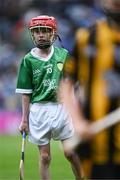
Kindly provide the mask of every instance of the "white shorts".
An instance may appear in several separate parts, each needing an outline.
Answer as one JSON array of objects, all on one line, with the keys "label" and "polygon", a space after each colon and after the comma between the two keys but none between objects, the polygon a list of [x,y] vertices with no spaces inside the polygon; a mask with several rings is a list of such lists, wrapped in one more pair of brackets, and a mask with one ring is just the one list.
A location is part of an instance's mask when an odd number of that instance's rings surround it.
[{"label": "white shorts", "polygon": [[64,140],[69,138],[73,136],[74,132],[72,121],[71,122],[70,118],[65,110],[64,106],[62,104],[52,103],[40,104],[42,103],[35,103],[30,107],[29,122],[29,135],[28,137],[29,141],[35,144],[40,145],[45,145],[49,143],[52,137],[55,140]]}]

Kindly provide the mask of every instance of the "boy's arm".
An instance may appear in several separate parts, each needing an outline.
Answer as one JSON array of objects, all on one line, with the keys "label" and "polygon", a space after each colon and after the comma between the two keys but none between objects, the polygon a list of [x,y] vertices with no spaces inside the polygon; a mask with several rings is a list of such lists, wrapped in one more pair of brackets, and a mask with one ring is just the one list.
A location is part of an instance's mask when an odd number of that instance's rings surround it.
[{"label": "boy's arm", "polygon": [[27,133],[29,130],[29,110],[31,95],[29,94],[22,94],[22,118],[19,128],[20,132],[26,131],[25,132]]}]

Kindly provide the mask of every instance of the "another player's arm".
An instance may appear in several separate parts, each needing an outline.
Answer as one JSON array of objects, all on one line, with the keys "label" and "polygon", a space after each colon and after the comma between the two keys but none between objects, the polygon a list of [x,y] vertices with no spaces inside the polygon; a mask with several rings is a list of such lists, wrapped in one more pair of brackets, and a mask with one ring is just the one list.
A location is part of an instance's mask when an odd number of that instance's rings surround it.
[{"label": "another player's arm", "polygon": [[68,79],[64,79],[61,81],[60,88],[60,96],[62,100],[61,101],[63,102],[72,118],[73,123],[75,130],[75,132],[79,134],[80,136],[84,136],[85,139],[87,135],[88,126],[86,121],[83,115],[82,108],[81,109],[80,104],[74,92],[74,85],[72,81],[73,80]]},{"label": "another player's arm", "polygon": [[77,98],[74,89],[74,82],[76,78],[77,64],[76,60],[72,57],[71,57],[69,58],[68,58],[65,64],[63,71],[63,78],[60,84],[60,88],[59,95],[61,99],[61,100],[65,105],[68,111],[72,118],[73,123],[76,133],[78,133],[80,136],[84,136],[86,139],[86,137],[88,134],[88,126],[87,121],[86,121],[82,111],[82,107],[80,107],[80,103]]},{"label": "another player's arm", "polygon": [[29,118],[28,120],[29,116],[29,108],[30,104],[31,94],[22,94],[22,119],[20,124],[19,129],[21,132],[25,131],[27,133],[29,130],[29,126],[28,122]]}]

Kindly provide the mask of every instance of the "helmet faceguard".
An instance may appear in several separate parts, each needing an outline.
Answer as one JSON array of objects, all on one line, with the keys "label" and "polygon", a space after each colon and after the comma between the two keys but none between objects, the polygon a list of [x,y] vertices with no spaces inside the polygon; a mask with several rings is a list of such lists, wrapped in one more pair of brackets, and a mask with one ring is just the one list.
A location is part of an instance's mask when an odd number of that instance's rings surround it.
[{"label": "helmet faceguard", "polygon": [[[34,43],[38,48],[43,49],[50,47],[55,41],[57,37],[57,23],[55,18],[54,17],[46,16],[38,16],[36,17],[31,19],[30,24],[29,22],[29,27],[31,34],[32,39]],[[49,34],[47,39],[43,41],[36,41],[34,35],[34,31],[37,29],[41,31],[43,28],[45,32]]]}]

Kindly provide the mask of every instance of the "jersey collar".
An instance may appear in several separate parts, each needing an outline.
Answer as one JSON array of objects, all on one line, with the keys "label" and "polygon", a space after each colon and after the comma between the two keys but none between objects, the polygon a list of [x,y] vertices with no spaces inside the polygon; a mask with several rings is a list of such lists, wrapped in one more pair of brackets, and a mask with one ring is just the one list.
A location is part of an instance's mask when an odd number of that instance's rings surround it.
[{"label": "jersey collar", "polygon": [[39,56],[35,53],[36,47],[32,49],[30,53],[31,53],[32,56],[42,61],[48,61],[52,56],[54,52],[54,46],[51,46],[51,51],[47,57],[45,58]]}]

